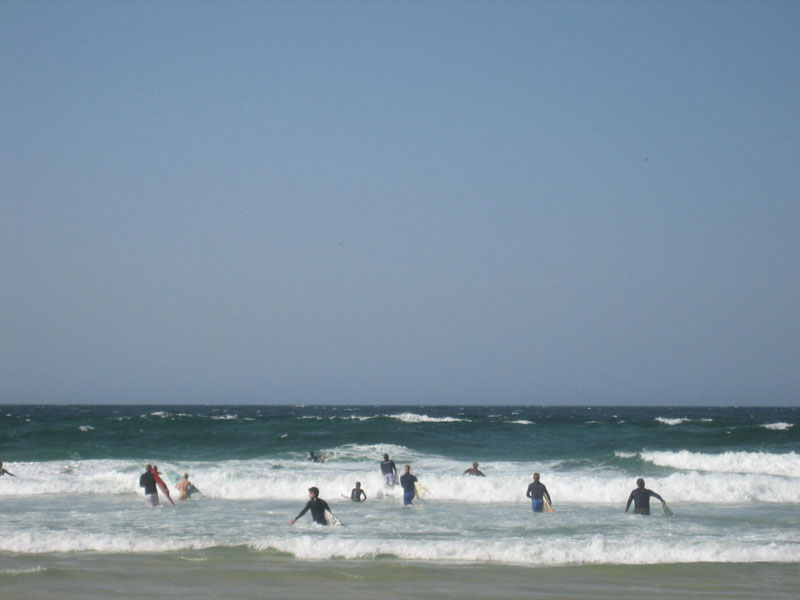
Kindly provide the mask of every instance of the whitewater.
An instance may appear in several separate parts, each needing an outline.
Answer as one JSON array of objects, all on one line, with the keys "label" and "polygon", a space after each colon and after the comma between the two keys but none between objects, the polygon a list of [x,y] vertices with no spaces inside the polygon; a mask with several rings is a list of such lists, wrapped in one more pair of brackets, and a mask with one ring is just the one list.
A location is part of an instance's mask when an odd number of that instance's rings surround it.
[{"label": "whitewater", "polygon": [[[6,512],[0,555],[21,560],[19,574],[36,574],[41,557],[81,553],[128,556],[185,553],[230,552],[308,560],[382,561],[387,559],[426,563],[504,565],[528,567],[708,563],[800,563],[800,460],[796,409],[666,409],[575,407],[35,407],[5,406],[0,419],[0,460],[16,477],[0,477],[0,497]],[[146,508],[138,480],[146,462],[158,464],[161,473],[187,473],[203,494],[174,507]],[[378,465],[385,452],[401,467],[408,463],[430,494],[404,509],[399,488],[385,489]],[[665,517],[655,502],[652,517],[637,517],[622,511],[638,476],[666,499],[676,516]],[[291,526],[312,485],[319,489],[345,527],[327,528],[313,524],[308,516]],[[553,500],[553,514],[533,515],[525,493],[534,471],[540,472]],[[369,499],[361,505],[345,499],[358,480]],[[477,460],[485,479],[461,474]],[[310,450],[328,457],[325,464],[306,460]]]}]

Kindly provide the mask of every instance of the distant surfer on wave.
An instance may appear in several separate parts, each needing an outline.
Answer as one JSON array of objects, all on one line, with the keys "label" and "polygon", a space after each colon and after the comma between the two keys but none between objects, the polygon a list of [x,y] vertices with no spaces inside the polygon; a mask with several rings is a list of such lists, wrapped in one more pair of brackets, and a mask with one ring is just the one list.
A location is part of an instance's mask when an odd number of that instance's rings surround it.
[{"label": "distant surfer on wave", "polygon": [[361,502],[367,500],[367,495],[361,487],[361,482],[356,482],[354,487],[351,491],[351,493],[349,497],[342,494],[343,498],[351,500],[353,502]]},{"label": "distant surfer on wave", "polygon": [[389,456],[386,452],[383,456],[384,460],[380,463],[381,472],[384,478],[384,483],[386,487],[391,488],[397,483],[397,470],[394,461],[390,460]]},{"label": "distant surfer on wave", "polygon": [[17,477],[14,474],[8,471],[4,468],[3,467],[3,463],[4,462],[0,461],[0,476],[3,476],[8,475],[13,477]]},{"label": "distant surfer on wave", "polygon": [[330,511],[329,505],[323,499],[319,498],[319,489],[315,487],[308,488],[309,496],[309,500],[303,509],[295,518],[290,521],[292,525],[308,511],[310,510],[313,521],[321,525],[328,525],[325,513]]},{"label": "distant surfer on wave", "polygon": [[308,461],[318,463],[325,463],[327,459],[325,455],[316,455],[314,451],[310,451],[309,454]]},{"label": "distant surfer on wave", "polygon": [[552,506],[552,502],[548,492],[546,486],[540,482],[540,475],[538,472],[533,474],[533,482],[527,487],[526,497],[531,498],[532,504],[532,512],[539,513],[543,512],[544,506],[544,499],[546,498],[548,504]]},{"label": "distant surfer on wave", "polygon": [[155,478],[153,474],[153,466],[147,463],[145,472],[140,477],[139,485],[144,489],[145,498],[148,505],[152,507],[159,506],[159,501]]},{"label": "distant surfer on wave", "polygon": [[465,470],[461,475],[468,475],[472,476],[485,477],[484,473],[478,469],[479,463],[474,461],[472,467]]},{"label": "distant surfer on wave", "polygon": [[634,502],[634,514],[650,515],[650,504],[649,499],[651,496],[656,498],[663,503],[664,501],[660,495],[651,490],[645,488],[645,482],[643,478],[637,478],[637,488],[630,493],[626,506],[625,511],[627,513],[629,509],[631,502]]},{"label": "distant surfer on wave", "polygon": [[400,483],[404,491],[403,500],[405,506],[411,505],[414,497],[416,496],[415,484],[418,480],[410,471],[410,465],[406,464],[404,467],[404,473],[400,478]]}]

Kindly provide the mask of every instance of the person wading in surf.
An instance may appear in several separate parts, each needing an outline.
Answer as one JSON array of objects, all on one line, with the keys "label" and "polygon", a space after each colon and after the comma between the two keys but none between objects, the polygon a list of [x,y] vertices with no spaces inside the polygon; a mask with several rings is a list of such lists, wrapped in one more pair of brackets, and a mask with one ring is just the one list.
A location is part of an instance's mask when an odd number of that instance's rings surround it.
[{"label": "person wading in surf", "polygon": [[645,488],[645,482],[643,478],[637,478],[637,488],[630,493],[624,512],[628,512],[631,502],[634,502],[634,514],[650,515],[650,503],[649,498],[654,497],[664,503],[663,497],[651,490]]}]

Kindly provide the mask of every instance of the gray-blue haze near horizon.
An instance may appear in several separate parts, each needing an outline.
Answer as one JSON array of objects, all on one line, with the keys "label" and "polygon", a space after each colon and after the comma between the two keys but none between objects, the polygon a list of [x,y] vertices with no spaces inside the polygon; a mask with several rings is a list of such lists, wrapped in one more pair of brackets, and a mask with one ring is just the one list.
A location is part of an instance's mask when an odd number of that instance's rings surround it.
[{"label": "gray-blue haze near horizon", "polygon": [[161,2],[4,1],[0,5],[0,398],[1,403],[737,404],[796,405],[800,397],[800,8],[797,2]]}]

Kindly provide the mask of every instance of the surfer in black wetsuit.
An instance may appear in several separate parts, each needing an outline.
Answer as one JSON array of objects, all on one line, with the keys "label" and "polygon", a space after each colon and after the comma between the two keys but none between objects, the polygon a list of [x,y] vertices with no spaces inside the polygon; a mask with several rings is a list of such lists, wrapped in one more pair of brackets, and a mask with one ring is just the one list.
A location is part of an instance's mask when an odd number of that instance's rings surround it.
[{"label": "surfer in black wetsuit", "polygon": [[403,501],[405,506],[411,505],[414,498],[416,495],[415,483],[419,480],[410,471],[410,465],[404,465],[404,473],[400,478],[400,483],[404,491]]},{"label": "surfer in black wetsuit", "polygon": [[394,461],[389,459],[389,455],[385,453],[383,456],[384,460],[380,463],[381,472],[384,478],[384,483],[386,487],[391,488],[397,483],[397,470]]},{"label": "surfer in black wetsuit", "polygon": [[552,502],[546,487],[539,481],[540,475],[538,472],[533,474],[533,482],[529,485],[525,496],[532,499],[532,511],[540,513],[543,512],[544,506],[544,497],[552,507]]},{"label": "surfer in black wetsuit", "polygon": [[650,504],[649,499],[651,496],[656,498],[662,502],[664,502],[663,498],[659,495],[651,490],[645,488],[645,482],[643,478],[639,478],[637,481],[637,488],[632,491],[628,499],[625,510],[626,514],[628,512],[631,502],[634,502],[634,514],[650,515]]},{"label": "surfer in black wetsuit", "polygon": [[355,486],[351,492],[350,496],[350,500],[354,502],[361,502],[367,500],[367,496],[361,487],[361,483],[356,481]]},{"label": "surfer in black wetsuit", "polygon": [[307,460],[309,461],[318,463],[322,463],[326,462],[326,458],[325,455],[316,455],[314,451],[310,451],[309,456]]},{"label": "surfer in black wetsuit", "polygon": [[145,472],[140,477],[140,487],[144,487],[144,492],[147,503],[152,507],[158,506],[159,504],[158,495],[155,477],[153,474],[153,466],[147,463]]},{"label": "surfer in black wetsuit", "polygon": [[467,475],[474,476],[485,477],[484,473],[478,469],[479,463],[474,461],[471,468],[469,468],[462,473],[462,475]]},{"label": "surfer in black wetsuit", "polygon": [[295,518],[290,521],[292,525],[308,511],[310,510],[313,521],[321,525],[329,525],[325,516],[325,511],[330,511],[329,505],[323,499],[319,498],[319,489],[316,487],[312,487],[308,489],[309,495],[309,500],[304,508]]},{"label": "surfer in black wetsuit", "polygon": [[12,473],[3,468],[3,464],[1,460],[0,463],[0,476],[3,476],[8,475],[13,477],[17,477]]}]

